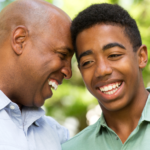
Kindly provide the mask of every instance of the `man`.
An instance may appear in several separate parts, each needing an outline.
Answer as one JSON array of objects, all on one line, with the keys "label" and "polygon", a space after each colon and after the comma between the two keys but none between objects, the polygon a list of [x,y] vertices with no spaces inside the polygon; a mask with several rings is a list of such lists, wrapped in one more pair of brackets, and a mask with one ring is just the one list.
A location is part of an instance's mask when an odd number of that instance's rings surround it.
[{"label": "man", "polygon": [[63,78],[68,79],[72,76],[71,67],[71,60],[73,53],[71,41],[70,29],[71,19],[60,9],[44,1],[35,0],[22,0],[13,2],[0,13],[0,91],[0,150],[60,150],[61,146],[60,145],[68,139],[68,131],[51,118],[44,116],[44,112],[40,107],[44,104],[44,100],[52,96],[52,88],[57,89],[58,85],[62,84]]},{"label": "man", "polygon": [[147,57],[147,49],[145,45],[142,45],[140,34],[136,23],[123,8],[117,5],[105,4],[96,4],[91,6],[83,11],[73,20],[71,28],[73,43],[75,49],[80,71],[87,89],[96,97],[103,112],[101,117],[95,124],[88,127],[62,146],[64,150],[137,150],[146,150],[150,149],[150,143],[149,145],[150,137],[149,135],[150,131],[150,99],[149,92],[144,87],[142,75],[142,69],[146,66],[148,58]]}]

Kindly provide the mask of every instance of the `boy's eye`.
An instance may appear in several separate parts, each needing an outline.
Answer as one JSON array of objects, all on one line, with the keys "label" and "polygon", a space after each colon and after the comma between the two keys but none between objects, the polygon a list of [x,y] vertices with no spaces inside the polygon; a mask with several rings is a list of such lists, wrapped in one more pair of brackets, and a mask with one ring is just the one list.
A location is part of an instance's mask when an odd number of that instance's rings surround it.
[{"label": "boy's eye", "polygon": [[113,54],[108,57],[113,58],[121,56],[121,54]]},{"label": "boy's eye", "polygon": [[83,67],[88,65],[89,64],[93,62],[94,61],[86,61],[88,62],[84,62],[82,65]]}]

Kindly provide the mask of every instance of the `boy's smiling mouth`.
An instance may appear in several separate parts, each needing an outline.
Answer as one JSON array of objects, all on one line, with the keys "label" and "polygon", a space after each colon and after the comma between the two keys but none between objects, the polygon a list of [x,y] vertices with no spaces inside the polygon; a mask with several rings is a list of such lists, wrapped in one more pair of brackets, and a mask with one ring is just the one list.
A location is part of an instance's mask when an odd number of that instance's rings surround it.
[{"label": "boy's smiling mouth", "polygon": [[111,95],[117,92],[117,90],[121,87],[122,83],[121,80],[120,82],[116,82],[114,83],[108,84],[104,86],[99,87],[99,90],[103,93],[107,95]]}]

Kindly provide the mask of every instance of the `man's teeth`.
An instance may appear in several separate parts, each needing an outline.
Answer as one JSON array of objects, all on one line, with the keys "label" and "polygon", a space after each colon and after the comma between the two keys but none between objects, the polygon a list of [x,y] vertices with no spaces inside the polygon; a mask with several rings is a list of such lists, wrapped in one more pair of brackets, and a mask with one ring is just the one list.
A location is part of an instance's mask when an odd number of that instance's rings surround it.
[{"label": "man's teeth", "polygon": [[[101,91],[106,94],[110,95],[116,92],[120,86],[121,84],[121,82],[119,82],[106,86],[99,88],[100,90]],[[111,90],[111,91],[110,92],[110,90]]]},{"label": "man's teeth", "polygon": [[53,81],[49,81],[49,85],[51,85],[54,90],[57,90],[58,85],[54,82]]}]

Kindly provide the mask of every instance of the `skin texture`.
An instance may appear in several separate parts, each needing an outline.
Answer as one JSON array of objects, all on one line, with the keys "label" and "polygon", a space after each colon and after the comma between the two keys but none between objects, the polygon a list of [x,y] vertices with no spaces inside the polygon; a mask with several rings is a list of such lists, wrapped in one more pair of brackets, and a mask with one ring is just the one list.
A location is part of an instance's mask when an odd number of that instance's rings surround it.
[{"label": "skin texture", "polygon": [[[147,62],[147,49],[145,45],[143,45],[139,48],[137,52],[133,52],[133,48],[129,40],[124,33],[124,28],[117,25],[99,24],[91,27],[85,30],[78,34],[76,41],[77,50],[79,62],[79,68],[86,86],[91,93],[93,95],[97,98],[100,105],[104,114],[104,116],[108,126],[116,132],[122,141],[124,143],[130,134],[136,127],[141,116],[142,111],[144,107],[149,93],[145,89],[143,82],[142,75],[142,69],[146,66]],[[111,84],[122,81],[120,89],[113,95],[107,95],[101,92],[99,88],[109,84]]]},{"label": "skin texture", "polygon": [[46,99],[52,96],[52,92],[51,88],[48,84],[48,80],[54,80],[57,84],[62,84],[63,78],[68,79],[72,76],[71,67],[71,59],[74,53],[72,48],[70,30],[71,19],[63,11],[56,7],[44,1],[37,1],[19,0],[21,1],[16,1],[7,6],[0,14],[0,42],[1,40],[0,47],[0,88],[11,100],[19,105],[20,109],[24,106],[34,106],[39,107],[43,105],[45,100]]}]

